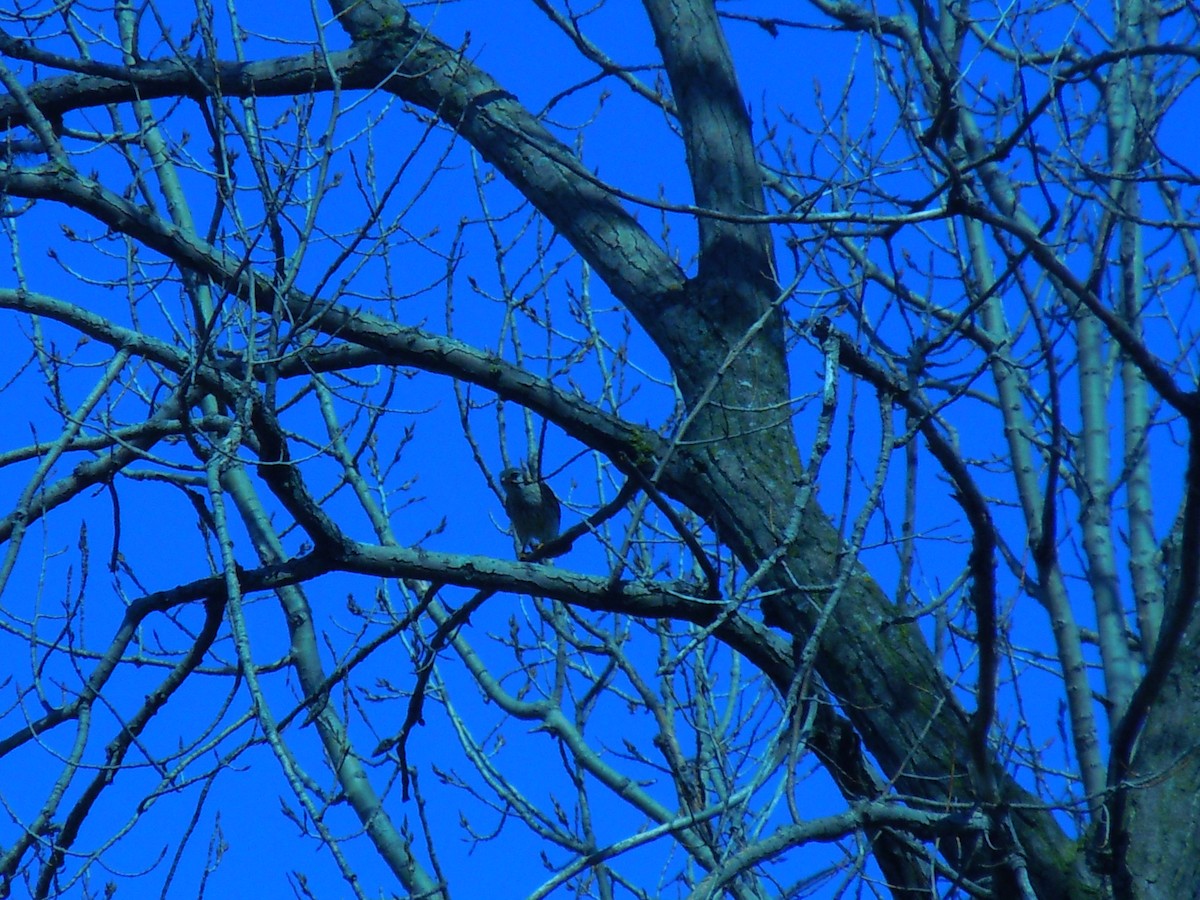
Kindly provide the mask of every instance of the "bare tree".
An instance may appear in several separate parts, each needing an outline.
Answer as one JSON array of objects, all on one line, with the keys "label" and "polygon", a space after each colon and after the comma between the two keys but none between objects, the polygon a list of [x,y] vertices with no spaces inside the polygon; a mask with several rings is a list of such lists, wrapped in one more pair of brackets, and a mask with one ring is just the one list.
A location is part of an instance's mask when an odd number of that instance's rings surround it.
[{"label": "bare tree", "polygon": [[[673,1],[402,6],[388,0],[221,8],[118,1],[110,11],[69,1],[0,12],[3,231],[3,497],[0,895],[248,895],[285,877],[295,896],[531,896],[1186,897],[1200,884],[1200,621],[1200,397],[1195,388],[1198,190],[1192,129],[1200,42],[1191,5],[876,5],[814,0],[806,6]],[[549,519],[507,537],[506,488],[562,500],[561,535]]]}]

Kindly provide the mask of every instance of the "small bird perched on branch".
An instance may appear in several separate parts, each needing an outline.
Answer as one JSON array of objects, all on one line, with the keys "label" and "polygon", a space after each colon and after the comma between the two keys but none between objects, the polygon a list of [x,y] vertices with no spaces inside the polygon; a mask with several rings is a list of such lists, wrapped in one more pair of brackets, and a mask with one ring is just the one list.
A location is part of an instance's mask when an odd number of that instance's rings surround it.
[{"label": "small bird perched on branch", "polygon": [[505,493],[504,506],[522,550],[531,545],[534,538],[541,544],[558,537],[561,518],[560,502],[550,487],[528,469],[508,468],[501,472],[500,481]]}]

